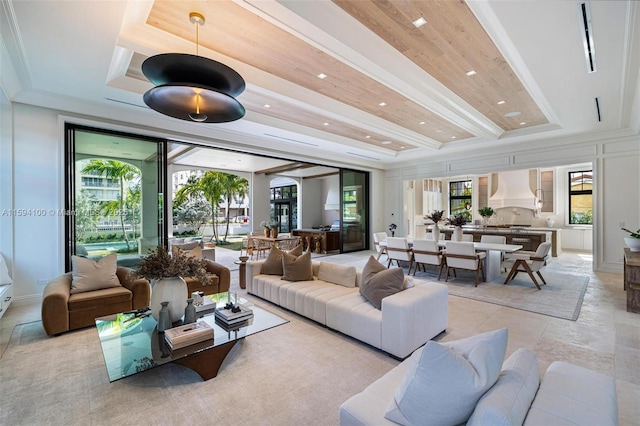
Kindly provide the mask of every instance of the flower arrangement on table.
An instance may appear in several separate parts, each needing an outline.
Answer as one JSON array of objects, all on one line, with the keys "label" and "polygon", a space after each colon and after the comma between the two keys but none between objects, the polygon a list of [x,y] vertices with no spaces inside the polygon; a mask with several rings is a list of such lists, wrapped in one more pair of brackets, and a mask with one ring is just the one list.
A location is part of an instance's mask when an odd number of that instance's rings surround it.
[{"label": "flower arrangement on table", "polygon": [[627,229],[625,228],[620,228],[624,231],[630,234],[630,237],[640,239],[640,229],[636,230],[635,232]]},{"label": "flower arrangement on table", "polygon": [[395,223],[391,223],[389,226],[389,231],[391,232],[392,236],[392,238],[395,234],[395,230],[397,229],[397,225]]},{"label": "flower arrangement on table", "polygon": [[624,231],[630,234],[630,237],[625,237],[624,240],[625,242],[632,252],[640,252],[640,229],[636,230],[635,232],[625,228],[620,228]]},{"label": "flower arrangement on table", "polygon": [[266,229],[271,229],[271,222],[267,221],[262,221],[259,225]]},{"label": "flower arrangement on table", "polygon": [[428,219],[432,221],[437,225],[442,219],[444,214],[444,210],[434,210],[431,215],[426,215],[424,219]]},{"label": "flower arrangement on table", "polygon": [[452,216],[451,216],[446,219],[446,225],[448,225],[456,227],[460,227],[466,224],[467,220],[465,216],[461,214],[456,214]]},{"label": "flower arrangement on table", "polygon": [[150,250],[148,255],[143,257],[141,262],[137,266],[131,273],[132,278],[145,278],[151,280],[158,280],[163,278],[182,277],[191,277],[196,279],[202,283],[206,283],[209,279],[206,268],[206,260],[190,256],[185,253],[181,250],[176,250],[173,254],[169,254],[166,248],[162,246],[158,246],[155,250]]}]

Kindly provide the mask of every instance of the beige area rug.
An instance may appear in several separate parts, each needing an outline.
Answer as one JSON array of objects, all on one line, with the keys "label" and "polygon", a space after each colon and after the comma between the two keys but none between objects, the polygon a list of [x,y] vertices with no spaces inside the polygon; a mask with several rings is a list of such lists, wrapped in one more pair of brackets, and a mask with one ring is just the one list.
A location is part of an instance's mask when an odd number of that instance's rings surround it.
[{"label": "beige area rug", "polygon": [[339,405],[397,365],[398,361],[378,350],[291,313],[251,297],[255,303],[289,320],[287,324],[250,336],[237,344],[226,358],[217,377],[204,382],[195,372],[181,366],[168,364],[110,383],[95,328],[88,328],[63,334],[58,337],[46,337],[40,322],[22,324],[15,327],[6,351],[0,360],[0,425],[238,425],[337,425]]},{"label": "beige area rug", "polygon": [[[503,274],[492,282],[479,283],[475,288],[474,275],[465,271],[458,271],[458,278],[450,277],[448,283],[442,278],[439,282],[448,285],[450,295],[458,296],[546,315],[574,321],[578,319],[583,300],[589,281],[589,276],[562,274],[548,270],[542,272],[548,284],[544,286],[539,279],[541,290],[537,289],[526,273],[520,273],[508,285],[503,284],[507,274]],[[418,272],[415,279],[432,280],[438,274]]]}]

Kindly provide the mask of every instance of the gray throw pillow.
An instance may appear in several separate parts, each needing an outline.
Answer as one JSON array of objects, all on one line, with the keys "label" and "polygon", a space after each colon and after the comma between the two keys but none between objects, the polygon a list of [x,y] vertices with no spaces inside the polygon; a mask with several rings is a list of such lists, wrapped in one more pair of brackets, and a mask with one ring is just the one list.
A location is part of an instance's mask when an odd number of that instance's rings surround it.
[{"label": "gray throw pillow", "polygon": [[308,250],[305,254],[297,257],[288,253],[284,253],[282,258],[283,274],[282,279],[289,281],[308,281],[313,280],[313,274],[312,267],[311,254]]},{"label": "gray throw pillow", "polygon": [[382,298],[389,296],[403,290],[404,274],[402,268],[394,268],[388,269],[377,261],[372,255],[362,270],[362,275],[360,288],[360,294],[378,309],[381,309]]}]

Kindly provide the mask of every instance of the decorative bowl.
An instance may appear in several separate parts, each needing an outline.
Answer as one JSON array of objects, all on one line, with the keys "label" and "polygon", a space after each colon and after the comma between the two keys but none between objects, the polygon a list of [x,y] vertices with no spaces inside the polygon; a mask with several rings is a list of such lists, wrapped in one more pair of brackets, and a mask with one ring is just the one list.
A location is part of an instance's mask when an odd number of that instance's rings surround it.
[{"label": "decorative bowl", "polygon": [[640,239],[631,237],[625,237],[624,239],[625,243],[630,249],[633,252],[640,252]]}]

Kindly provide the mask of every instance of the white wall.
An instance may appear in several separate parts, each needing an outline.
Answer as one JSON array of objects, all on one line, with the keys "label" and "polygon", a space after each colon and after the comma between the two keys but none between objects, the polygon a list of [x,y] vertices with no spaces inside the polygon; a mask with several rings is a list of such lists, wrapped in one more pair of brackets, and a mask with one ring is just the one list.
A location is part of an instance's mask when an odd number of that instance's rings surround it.
[{"label": "white wall", "polygon": [[302,200],[301,209],[301,223],[299,223],[299,228],[309,228],[319,226],[323,224],[324,203],[322,186],[323,180],[321,179],[305,179],[301,181],[299,197],[297,198]]},{"label": "white wall", "polygon": [[[322,181],[322,199],[324,203],[322,207],[322,225],[331,225],[336,220],[340,220],[340,213],[339,209],[340,205],[339,173],[334,175],[319,179]],[[327,210],[328,204],[331,204],[331,207],[335,206],[337,208]]]},{"label": "white wall", "polygon": [[12,272],[13,250],[12,226],[13,224],[13,218],[9,213],[13,207],[12,201],[13,195],[12,189],[13,185],[13,163],[12,165],[13,151],[12,114],[12,107],[5,95],[4,91],[0,90],[0,213],[0,253],[4,256],[10,275]]}]

